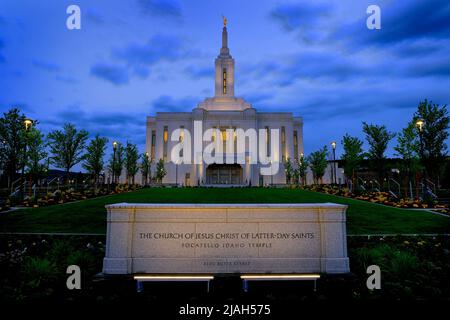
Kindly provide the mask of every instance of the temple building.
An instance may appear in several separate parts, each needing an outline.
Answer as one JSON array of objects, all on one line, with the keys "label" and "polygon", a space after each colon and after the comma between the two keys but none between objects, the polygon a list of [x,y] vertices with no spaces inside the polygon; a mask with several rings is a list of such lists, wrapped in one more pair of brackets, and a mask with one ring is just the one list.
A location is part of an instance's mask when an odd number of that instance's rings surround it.
[{"label": "temple building", "polygon": [[[152,168],[152,174],[155,170],[156,164],[162,158],[167,172],[163,179],[163,184],[176,184],[186,186],[248,185],[257,186],[286,183],[286,177],[283,163],[288,159],[294,160],[299,158],[303,152],[303,121],[301,117],[296,117],[290,112],[257,112],[257,106],[253,106],[242,98],[235,96],[235,62],[228,47],[228,33],[225,19],[222,34],[222,45],[219,54],[215,60],[215,95],[200,102],[192,111],[182,112],[158,112],[153,116],[148,116],[146,124],[146,151],[153,161]],[[279,129],[279,150],[269,150],[279,155],[279,168],[275,174],[263,175],[260,170],[261,163],[252,163],[249,152],[240,155],[245,161],[230,163],[205,163],[202,159],[201,163],[180,163],[171,159],[171,150],[179,141],[172,141],[170,137],[174,130],[179,129],[193,133],[195,121],[202,121],[202,131],[212,128],[220,130],[226,143],[225,133],[227,129],[254,129],[259,132],[261,128],[268,132],[272,129]],[[198,157],[192,142],[191,153],[193,158]],[[270,149],[269,142],[266,150]]]}]

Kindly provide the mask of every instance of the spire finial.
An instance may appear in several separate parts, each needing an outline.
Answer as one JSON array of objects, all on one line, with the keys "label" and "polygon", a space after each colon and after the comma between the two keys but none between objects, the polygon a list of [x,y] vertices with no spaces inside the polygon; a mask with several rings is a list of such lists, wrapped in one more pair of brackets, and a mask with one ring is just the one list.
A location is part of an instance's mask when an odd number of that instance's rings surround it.
[{"label": "spire finial", "polygon": [[226,27],[227,23],[227,18],[223,15],[222,14],[223,22],[224,27]]}]

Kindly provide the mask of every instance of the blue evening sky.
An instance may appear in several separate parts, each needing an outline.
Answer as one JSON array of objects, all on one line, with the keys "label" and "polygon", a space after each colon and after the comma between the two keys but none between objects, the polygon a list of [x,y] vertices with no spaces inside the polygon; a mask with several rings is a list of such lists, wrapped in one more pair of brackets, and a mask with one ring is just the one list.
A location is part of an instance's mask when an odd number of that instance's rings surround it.
[{"label": "blue evening sky", "polygon": [[[426,98],[440,104],[450,103],[450,0],[383,1],[343,1],[143,0],[0,0],[0,111],[4,112],[14,106],[19,106],[29,117],[40,120],[40,127],[44,132],[61,127],[64,122],[71,122],[89,131],[92,137],[97,133],[124,142],[131,139],[143,152],[145,141],[145,117],[159,111],[190,111],[207,96],[213,95],[213,67],[221,42],[222,14],[228,18],[229,46],[236,63],[236,95],[244,97],[259,111],[288,111],[304,117],[304,141],[307,154],[334,140],[340,141],[345,133],[362,137],[362,121],[387,125],[389,130],[397,132],[407,124],[420,100]],[[66,9],[71,3],[81,7],[81,30],[67,30],[66,25]],[[381,9],[381,30],[368,30],[366,26],[368,4],[378,4]],[[390,145],[389,156],[393,155],[394,140]]]}]

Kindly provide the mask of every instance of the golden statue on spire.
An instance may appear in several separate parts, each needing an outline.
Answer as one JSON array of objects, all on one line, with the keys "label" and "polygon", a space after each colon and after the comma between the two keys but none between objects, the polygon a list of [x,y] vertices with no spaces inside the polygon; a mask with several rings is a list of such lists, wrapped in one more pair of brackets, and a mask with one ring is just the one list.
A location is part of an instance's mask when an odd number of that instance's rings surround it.
[{"label": "golden statue on spire", "polygon": [[222,15],[223,20],[223,24],[225,28],[227,24],[227,18],[226,17]]}]

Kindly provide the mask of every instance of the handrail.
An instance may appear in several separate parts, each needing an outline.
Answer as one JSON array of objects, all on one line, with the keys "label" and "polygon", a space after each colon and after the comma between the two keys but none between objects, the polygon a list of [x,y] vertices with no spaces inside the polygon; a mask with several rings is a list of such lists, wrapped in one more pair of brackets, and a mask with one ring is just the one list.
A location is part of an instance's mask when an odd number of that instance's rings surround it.
[{"label": "handrail", "polygon": [[12,182],[11,187],[11,193],[13,193],[14,187],[14,186],[18,181],[22,181],[22,177],[20,178],[19,178]]},{"label": "handrail", "polygon": [[426,190],[432,197],[436,199],[438,198],[437,195],[430,190],[429,190],[428,186],[427,186],[423,183],[421,181],[419,185],[422,187],[423,190],[425,188]]},{"label": "handrail", "polygon": [[375,179],[371,180],[376,183],[375,184],[379,185],[378,186],[378,190],[381,190],[381,186],[379,182]]},{"label": "handrail", "polygon": [[[396,179],[390,178],[389,179],[389,180],[395,183],[398,187],[398,195],[400,198],[401,194],[401,187],[400,183],[395,180]],[[390,189],[389,191],[391,191]]]},{"label": "handrail", "polygon": [[434,193],[436,193],[436,187],[435,183],[434,183],[429,179],[425,179],[425,183],[426,182],[432,185]]}]

